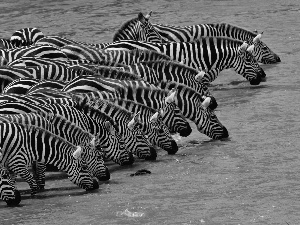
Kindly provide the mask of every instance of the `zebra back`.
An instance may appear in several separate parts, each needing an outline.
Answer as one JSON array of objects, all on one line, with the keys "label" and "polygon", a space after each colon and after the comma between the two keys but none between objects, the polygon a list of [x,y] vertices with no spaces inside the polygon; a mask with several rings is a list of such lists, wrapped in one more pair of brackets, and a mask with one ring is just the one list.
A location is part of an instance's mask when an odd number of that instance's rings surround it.
[{"label": "zebra back", "polygon": [[4,88],[2,93],[7,93],[22,94],[26,94],[26,93],[33,85],[37,84],[40,80],[35,78],[18,78],[20,79],[16,79],[11,82]]},{"label": "zebra back", "polygon": [[180,63],[173,61],[149,61],[145,62],[141,62],[136,64],[120,67],[127,71],[137,74],[142,78],[150,83],[154,84],[159,85],[161,81],[168,82],[174,82],[186,85],[194,89],[198,92],[203,95],[210,95],[207,85],[203,84],[201,81],[201,77],[205,75],[200,73],[202,72],[197,70]]},{"label": "zebra back", "polygon": [[49,88],[61,90],[67,83],[66,81],[62,80],[54,80],[50,79],[52,80],[42,80],[40,81],[34,85],[30,87],[26,93],[30,93],[38,89],[43,88]]},{"label": "zebra back", "polygon": [[23,58],[19,58],[7,64],[7,66],[20,67],[28,66],[30,67],[35,66],[54,65],[69,65],[68,61],[66,60],[61,60],[48,58],[34,57],[21,57]]},{"label": "zebra back", "polygon": [[273,63],[280,62],[279,56],[272,51],[269,47],[258,38],[258,32],[252,32],[243,28],[231,24],[225,23],[216,23],[214,24],[201,24],[185,26],[178,26],[159,24],[153,24],[161,36],[165,39],[172,42],[188,42],[205,37],[221,37],[221,36],[233,38],[238,40],[245,41],[249,44],[254,46],[253,55],[259,62],[267,64]]},{"label": "zebra back", "polygon": [[50,46],[44,45],[42,46],[26,46],[18,48],[10,49],[8,50],[0,49],[0,56],[4,57],[8,62],[11,62],[22,57],[32,57],[51,58],[67,60],[69,58],[64,53],[57,48]]},{"label": "zebra back", "polygon": [[111,43],[100,43],[98,44],[88,43],[72,40],[65,37],[55,36],[47,36],[34,43],[37,45],[51,45],[51,46],[60,48],[66,45],[82,45],[89,46],[101,49],[105,47]]}]

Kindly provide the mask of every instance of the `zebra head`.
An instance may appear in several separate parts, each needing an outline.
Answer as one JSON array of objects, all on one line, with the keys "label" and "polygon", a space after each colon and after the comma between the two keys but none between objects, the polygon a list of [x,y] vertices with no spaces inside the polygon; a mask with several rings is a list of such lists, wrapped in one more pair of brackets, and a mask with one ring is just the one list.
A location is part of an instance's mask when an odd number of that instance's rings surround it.
[{"label": "zebra head", "polygon": [[257,35],[257,36],[252,39],[254,40],[249,40],[249,43],[253,43],[253,48],[252,53],[256,60],[261,63],[266,64],[273,64],[281,61],[280,57],[271,50],[265,43],[261,41],[262,33],[258,34]]},{"label": "zebra head", "polygon": [[213,139],[217,139],[226,138],[229,136],[226,127],[221,124],[217,117],[214,113],[214,111],[209,108],[210,103],[212,98],[208,97],[204,100],[198,97],[197,93],[190,94],[188,98],[183,94],[179,92],[182,90],[175,91],[177,90],[171,89],[171,95],[167,97],[174,99],[175,103],[183,113],[183,115],[191,120],[196,124],[198,131],[204,134]]},{"label": "zebra head", "polygon": [[158,32],[149,21],[149,16],[150,18],[151,13],[144,17],[142,13],[139,13],[137,18],[132,19],[124,23],[120,29],[116,32],[113,38],[113,42],[115,42],[125,40],[143,41],[150,42],[155,42],[162,43],[162,39]]},{"label": "zebra head", "polygon": [[139,13],[138,15],[138,19],[140,23],[140,27],[141,27],[139,35],[140,35],[140,41],[143,41],[157,43],[163,43],[163,40],[161,36],[154,26],[149,22],[149,19],[152,13],[152,11],[144,17],[142,13]]},{"label": "zebra head", "polygon": [[142,159],[151,160],[155,160],[157,156],[156,150],[154,149],[148,139],[143,132],[142,129],[141,119],[139,118],[140,114],[138,111],[128,123],[129,135],[126,142],[127,146],[127,148],[132,149],[135,155]]},{"label": "zebra head", "polygon": [[149,123],[151,127],[151,128],[154,132],[154,134],[151,138],[149,134],[149,140],[156,145],[165,150],[170,154],[174,154],[178,151],[178,147],[176,142],[172,137],[167,126],[164,124],[162,116],[160,111],[158,111],[150,118]]},{"label": "zebra head", "polygon": [[[11,178],[9,172],[5,167],[1,167],[0,170],[0,198],[6,202],[8,206],[15,206],[19,204],[21,200],[21,196],[19,191],[15,189],[14,183]],[[0,153],[1,155],[1,151]],[[1,162],[1,158],[0,160]]]},{"label": "zebra head", "polygon": [[235,71],[240,74],[244,77],[249,81],[251,85],[258,85],[261,81],[266,75],[263,70],[259,65],[257,61],[253,56],[247,49],[248,49],[248,44],[244,42],[238,49],[237,52],[238,58],[237,62],[234,67]]},{"label": "zebra head", "polygon": [[71,167],[68,171],[68,176],[71,181],[75,184],[84,189],[89,190],[94,190],[99,188],[99,185],[97,180],[93,178],[89,171],[88,170],[88,166],[85,158],[83,153],[83,149],[79,146],[77,146],[74,150],[72,157],[73,161],[72,159]]},{"label": "zebra head", "polygon": [[112,124],[108,121],[107,120],[104,124],[105,129],[106,133],[105,136],[107,136],[107,139],[102,143],[101,144],[101,148],[106,152],[110,152],[115,153],[118,155],[114,157],[114,161],[120,165],[129,165],[133,164],[134,160],[132,154],[127,151],[126,148],[125,142],[123,136],[120,134],[117,126]]},{"label": "zebra head", "polygon": [[40,39],[46,36],[37,28],[24,28],[14,32],[10,39],[12,43],[15,47],[28,46],[33,44]]},{"label": "zebra head", "polygon": [[81,146],[82,151],[80,157],[81,157],[86,160],[85,161],[87,165],[87,168],[88,172],[101,181],[105,181],[110,179],[110,174],[108,168],[104,165],[103,154],[102,152],[95,148],[98,144],[99,137],[95,137],[93,136],[89,142],[82,145]]},{"label": "zebra head", "polygon": [[170,96],[170,92],[166,99],[165,97],[163,102],[163,106],[160,110],[160,113],[162,117],[163,122],[165,123],[171,133],[179,133],[180,136],[185,137],[189,136],[191,134],[192,130],[189,123],[183,115],[181,111],[177,106],[175,102],[174,96]]}]

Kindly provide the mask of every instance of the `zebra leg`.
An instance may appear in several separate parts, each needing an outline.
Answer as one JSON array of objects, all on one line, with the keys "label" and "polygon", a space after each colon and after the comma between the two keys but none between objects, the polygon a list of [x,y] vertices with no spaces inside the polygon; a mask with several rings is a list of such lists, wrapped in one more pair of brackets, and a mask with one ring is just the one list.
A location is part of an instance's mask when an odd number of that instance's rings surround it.
[{"label": "zebra leg", "polygon": [[40,190],[44,190],[45,184],[45,175],[46,167],[45,163],[36,161],[33,166],[33,173],[38,186]]},{"label": "zebra leg", "polygon": [[36,194],[38,189],[39,189],[37,184],[34,178],[30,173],[26,165],[21,165],[21,167],[20,168],[20,163],[17,168],[12,168],[13,172],[19,174],[21,178],[25,180],[29,185],[31,190],[31,195],[32,195]]}]

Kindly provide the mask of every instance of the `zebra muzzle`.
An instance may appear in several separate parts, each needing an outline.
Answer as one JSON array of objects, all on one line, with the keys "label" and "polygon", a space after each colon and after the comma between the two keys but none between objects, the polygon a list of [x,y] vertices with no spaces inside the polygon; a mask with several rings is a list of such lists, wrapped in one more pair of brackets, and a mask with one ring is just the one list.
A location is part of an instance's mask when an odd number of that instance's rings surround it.
[{"label": "zebra muzzle", "polygon": [[5,201],[7,204],[7,206],[15,206],[19,205],[19,204],[21,201],[21,196],[19,191],[15,189],[14,192],[15,198],[13,199],[5,200]]}]

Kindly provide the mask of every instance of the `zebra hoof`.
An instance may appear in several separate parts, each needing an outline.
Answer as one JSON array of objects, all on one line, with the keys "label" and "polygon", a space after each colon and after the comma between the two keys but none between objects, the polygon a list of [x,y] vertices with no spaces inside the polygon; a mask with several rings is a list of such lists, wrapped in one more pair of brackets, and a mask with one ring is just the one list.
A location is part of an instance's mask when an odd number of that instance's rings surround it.
[{"label": "zebra hoof", "polygon": [[85,189],[87,190],[85,191],[90,191],[94,190],[99,189],[99,184],[97,180],[95,179],[93,179],[93,187]]},{"label": "zebra hoof", "polygon": [[6,202],[7,206],[15,206],[19,205],[19,204],[21,201],[21,196],[19,191],[17,190],[14,191],[15,195],[15,199],[9,200],[4,201]]}]

